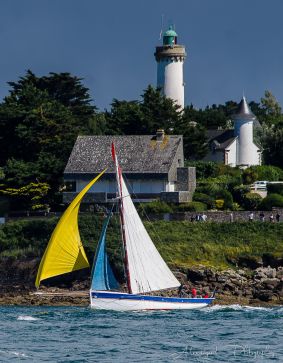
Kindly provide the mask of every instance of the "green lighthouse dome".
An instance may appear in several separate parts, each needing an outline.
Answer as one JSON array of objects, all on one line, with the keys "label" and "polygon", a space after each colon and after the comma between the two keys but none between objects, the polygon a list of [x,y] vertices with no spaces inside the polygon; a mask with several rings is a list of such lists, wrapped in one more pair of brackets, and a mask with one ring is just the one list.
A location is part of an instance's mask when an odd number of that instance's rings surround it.
[{"label": "green lighthouse dome", "polygon": [[177,34],[173,28],[172,24],[167,31],[163,33],[163,45],[172,45],[177,44]]}]

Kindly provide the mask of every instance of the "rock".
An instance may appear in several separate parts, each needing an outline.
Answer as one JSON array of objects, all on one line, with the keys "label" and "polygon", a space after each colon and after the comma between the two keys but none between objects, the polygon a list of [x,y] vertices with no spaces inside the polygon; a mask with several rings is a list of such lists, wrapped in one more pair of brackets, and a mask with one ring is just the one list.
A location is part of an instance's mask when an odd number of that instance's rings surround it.
[{"label": "rock", "polygon": [[280,282],[281,281],[277,278],[270,278],[268,279],[264,279],[262,282],[262,284],[266,286],[266,287],[269,286],[271,287],[268,289],[272,289],[277,286]]},{"label": "rock", "polygon": [[187,275],[187,279],[192,282],[195,283],[197,281],[203,281],[205,279],[206,275],[204,270],[190,269],[188,269]]},{"label": "rock", "polygon": [[261,291],[256,291],[254,295],[253,296],[253,297],[262,301],[263,301],[267,302],[272,301],[273,297],[273,293],[271,291],[267,290],[259,290]]},{"label": "rock", "polygon": [[260,259],[255,258],[257,257],[239,257],[238,260],[238,266],[243,267],[245,267],[253,270],[259,267],[263,266],[263,261]]},{"label": "rock", "polygon": [[270,266],[266,267],[261,267],[256,269],[255,271],[254,278],[257,279],[271,278],[275,278],[277,272],[275,268],[271,268]]}]

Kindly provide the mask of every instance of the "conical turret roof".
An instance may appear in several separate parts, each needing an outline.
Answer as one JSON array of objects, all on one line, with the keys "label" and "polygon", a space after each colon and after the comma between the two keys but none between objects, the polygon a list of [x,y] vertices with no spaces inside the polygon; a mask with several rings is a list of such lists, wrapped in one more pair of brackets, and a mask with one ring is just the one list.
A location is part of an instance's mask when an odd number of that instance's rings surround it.
[{"label": "conical turret roof", "polygon": [[244,95],[240,103],[239,104],[238,108],[236,112],[233,116],[233,118],[250,119],[255,119],[256,117],[250,109],[250,108]]}]

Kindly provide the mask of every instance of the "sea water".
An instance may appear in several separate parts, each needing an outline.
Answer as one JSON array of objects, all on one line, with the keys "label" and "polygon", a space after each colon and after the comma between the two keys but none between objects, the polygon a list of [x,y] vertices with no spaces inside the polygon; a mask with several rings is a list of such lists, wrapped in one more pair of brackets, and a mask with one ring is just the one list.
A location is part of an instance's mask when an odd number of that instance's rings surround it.
[{"label": "sea water", "polygon": [[283,307],[269,308],[243,307],[237,305],[226,307],[216,305],[212,307],[193,311],[147,312],[124,312],[94,311],[89,308],[77,307],[0,307],[0,362],[132,362],[276,362],[283,362]]}]

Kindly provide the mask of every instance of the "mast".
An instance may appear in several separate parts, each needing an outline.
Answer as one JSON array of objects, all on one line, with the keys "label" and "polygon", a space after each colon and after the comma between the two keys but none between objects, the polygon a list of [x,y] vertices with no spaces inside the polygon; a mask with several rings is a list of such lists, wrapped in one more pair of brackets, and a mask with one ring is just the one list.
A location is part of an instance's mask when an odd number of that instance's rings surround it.
[{"label": "mast", "polygon": [[123,244],[124,252],[124,263],[126,276],[128,291],[131,295],[132,291],[130,277],[128,258],[126,239],[125,230],[124,212],[123,199],[122,191],[121,174],[121,169],[118,163],[117,157],[116,155],[114,143],[112,142],[111,148],[112,156],[115,166],[116,179],[117,183],[119,198],[119,212],[120,216],[121,232]]}]

